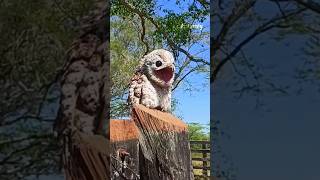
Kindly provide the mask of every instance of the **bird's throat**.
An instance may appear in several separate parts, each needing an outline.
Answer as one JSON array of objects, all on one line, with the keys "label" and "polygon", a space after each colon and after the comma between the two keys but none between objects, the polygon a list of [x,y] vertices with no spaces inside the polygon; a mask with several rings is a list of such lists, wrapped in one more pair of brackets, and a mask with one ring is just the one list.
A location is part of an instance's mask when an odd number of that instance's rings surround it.
[{"label": "bird's throat", "polygon": [[159,70],[155,70],[154,73],[157,78],[165,82],[166,83],[168,83],[173,77],[173,68],[169,67],[167,67]]}]

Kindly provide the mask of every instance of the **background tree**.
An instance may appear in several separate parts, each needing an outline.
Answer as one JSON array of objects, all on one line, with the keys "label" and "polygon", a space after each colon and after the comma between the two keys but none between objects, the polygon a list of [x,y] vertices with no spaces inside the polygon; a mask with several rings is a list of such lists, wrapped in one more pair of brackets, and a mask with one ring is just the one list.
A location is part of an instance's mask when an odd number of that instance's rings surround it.
[{"label": "background tree", "polygon": [[191,140],[209,140],[209,135],[210,137],[207,125],[203,125],[198,123],[190,123],[188,124],[189,138]]},{"label": "background tree", "polygon": [[[112,1],[111,34],[111,71],[113,84],[112,89],[112,96],[111,109],[113,117],[128,117],[127,94],[128,86],[130,79],[134,72],[141,57],[154,49],[161,48],[168,49],[173,52],[176,60],[176,75],[173,89],[179,88],[181,84],[185,84],[184,89],[192,89],[191,84],[188,84],[188,78],[190,74],[196,73],[209,74],[209,59],[205,59],[201,57],[201,53],[209,50],[209,34],[208,29],[195,29],[194,25],[203,23],[209,16],[209,3],[202,1],[176,1],[175,7],[176,11],[172,10],[169,6],[166,6],[155,1],[148,1],[142,0],[140,1]],[[202,46],[197,50],[191,51],[192,46]],[[177,101],[175,98],[173,106],[176,106]]]}]

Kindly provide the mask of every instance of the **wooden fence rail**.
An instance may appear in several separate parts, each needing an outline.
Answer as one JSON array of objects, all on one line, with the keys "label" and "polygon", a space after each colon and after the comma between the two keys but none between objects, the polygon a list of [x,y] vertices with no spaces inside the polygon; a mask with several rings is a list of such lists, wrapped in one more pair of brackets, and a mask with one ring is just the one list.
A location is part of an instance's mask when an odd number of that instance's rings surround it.
[{"label": "wooden fence rail", "polygon": [[202,162],[202,164],[201,166],[197,165],[193,165],[193,169],[197,170],[198,169],[202,170],[202,174],[201,175],[197,174],[194,174],[195,178],[198,179],[210,179],[210,141],[190,141],[191,151],[192,155],[196,154],[195,153],[199,154],[200,152],[201,156],[202,157],[196,157],[192,156],[192,164],[196,164],[193,162]]}]

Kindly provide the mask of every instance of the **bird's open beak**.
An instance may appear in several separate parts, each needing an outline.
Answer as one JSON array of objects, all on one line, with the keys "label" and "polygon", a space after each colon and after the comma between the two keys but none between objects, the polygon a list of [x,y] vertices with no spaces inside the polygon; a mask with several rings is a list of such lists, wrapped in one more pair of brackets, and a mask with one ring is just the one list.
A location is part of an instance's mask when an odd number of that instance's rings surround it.
[{"label": "bird's open beak", "polygon": [[173,78],[174,72],[174,65],[169,65],[171,66],[168,66],[158,70],[155,70],[154,73],[157,77],[158,78],[162,80],[167,83],[168,82]]}]

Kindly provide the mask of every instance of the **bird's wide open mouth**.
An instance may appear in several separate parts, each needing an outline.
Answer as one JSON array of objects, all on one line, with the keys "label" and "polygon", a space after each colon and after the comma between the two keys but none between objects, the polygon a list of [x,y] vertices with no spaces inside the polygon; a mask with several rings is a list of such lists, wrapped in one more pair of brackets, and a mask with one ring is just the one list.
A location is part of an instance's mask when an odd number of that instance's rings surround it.
[{"label": "bird's wide open mouth", "polygon": [[174,71],[172,67],[167,67],[159,70],[155,70],[154,73],[156,76],[158,78],[166,82],[166,83],[170,81],[172,79]]}]

